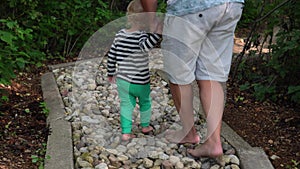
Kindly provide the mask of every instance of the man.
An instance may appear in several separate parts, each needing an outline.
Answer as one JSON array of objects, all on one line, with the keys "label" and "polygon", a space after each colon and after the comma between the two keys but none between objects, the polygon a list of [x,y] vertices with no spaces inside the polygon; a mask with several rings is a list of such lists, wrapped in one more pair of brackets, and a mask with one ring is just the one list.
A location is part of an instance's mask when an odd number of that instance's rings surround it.
[{"label": "man", "polygon": [[[193,92],[191,83],[196,79],[199,89],[199,94],[203,109],[206,115],[208,133],[205,142],[197,149],[191,149],[187,152],[196,157],[206,156],[209,157],[220,157],[223,153],[221,139],[221,130],[222,118],[224,107],[224,92],[222,84],[227,81],[231,63],[233,45],[234,31],[241,16],[244,0],[168,0],[167,14],[164,23],[162,48],[164,55],[164,64],[165,70],[169,76],[171,93],[182,124],[182,130],[168,132],[167,139],[172,142],[181,143],[198,143],[200,139],[194,126],[193,97]],[[157,0],[141,0],[145,12],[152,12],[156,11],[157,5]],[[149,20],[152,24],[151,29],[155,29],[157,23],[155,19],[155,15],[151,14]]]}]

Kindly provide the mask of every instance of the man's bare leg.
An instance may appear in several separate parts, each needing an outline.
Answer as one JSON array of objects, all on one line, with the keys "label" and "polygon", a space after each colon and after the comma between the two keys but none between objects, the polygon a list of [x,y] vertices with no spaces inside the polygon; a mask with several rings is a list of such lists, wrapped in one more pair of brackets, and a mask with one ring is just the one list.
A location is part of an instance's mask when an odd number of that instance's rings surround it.
[{"label": "man's bare leg", "polygon": [[195,127],[194,129],[194,124],[193,103],[193,98],[192,87],[190,84],[186,85],[179,85],[170,83],[170,87],[173,100],[176,108],[179,113],[180,118],[182,125],[182,130],[178,131],[169,131],[167,136],[167,140],[171,142],[180,143],[198,143],[200,140],[199,136],[198,136]]},{"label": "man's bare leg", "polygon": [[156,31],[158,22],[156,17],[156,13],[155,13],[157,9],[157,0],[141,0],[141,3],[143,7],[145,13],[146,11],[147,13],[147,21],[149,25],[149,30],[150,32],[154,32]]},{"label": "man's bare leg", "polygon": [[192,150],[193,149],[189,149],[188,152],[192,155],[196,157],[217,157],[223,154],[223,153],[220,135],[221,137],[221,130],[222,118],[224,106],[224,92],[222,87],[220,83],[215,81],[197,81],[198,83],[201,101],[202,103],[203,109],[206,115],[207,126],[208,132],[206,141],[200,146],[200,148]]}]

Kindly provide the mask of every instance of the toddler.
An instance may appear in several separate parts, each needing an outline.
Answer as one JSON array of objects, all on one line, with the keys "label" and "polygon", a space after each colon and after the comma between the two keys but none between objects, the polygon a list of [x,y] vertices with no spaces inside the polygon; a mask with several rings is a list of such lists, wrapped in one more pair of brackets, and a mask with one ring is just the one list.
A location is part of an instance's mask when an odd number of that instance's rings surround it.
[{"label": "toddler", "polygon": [[140,118],[142,129],[142,133],[146,134],[152,131],[153,127],[150,126],[151,112],[150,83],[149,60],[148,52],[158,43],[161,37],[160,32],[154,33],[145,33],[145,14],[142,14],[143,10],[140,0],[132,0],[127,8],[127,21],[129,25],[129,28],[120,30],[116,35],[112,45],[108,53],[108,61],[107,65],[108,73],[108,79],[110,83],[116,83],[120,101],[120,117],[122,133],[122,140],[126,141],[136,136],[132,134],[132,113],[136,104],[136,100],[137,98],[140,109]]}]

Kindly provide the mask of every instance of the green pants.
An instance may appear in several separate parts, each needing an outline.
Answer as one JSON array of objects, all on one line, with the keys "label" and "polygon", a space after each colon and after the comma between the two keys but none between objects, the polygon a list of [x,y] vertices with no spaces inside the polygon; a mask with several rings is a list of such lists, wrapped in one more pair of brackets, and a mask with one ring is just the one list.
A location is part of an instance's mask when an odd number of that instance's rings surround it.
[{"label": "green pants", "polygon": [[132,84],[124,80],[118,78],[117,81],[117,85],[119,97],[121,102],[120,103],[120,119],[121,123],[122,133],[125,134],[131,133],[132,123],[132,114],[134,109],[136,105],[136,100],[138,97],[138,103],[140,107],[140,115],[141,127],[145,127],[149,126],[151,115],[151,106],[150,87],[150,83],[144,85],[136,84]]}]

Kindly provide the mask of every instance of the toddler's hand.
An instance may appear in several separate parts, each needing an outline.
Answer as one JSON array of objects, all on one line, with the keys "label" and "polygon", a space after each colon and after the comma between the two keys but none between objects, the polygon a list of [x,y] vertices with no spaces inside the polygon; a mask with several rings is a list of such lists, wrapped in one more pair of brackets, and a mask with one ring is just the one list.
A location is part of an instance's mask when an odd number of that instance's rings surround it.
[{"label": "toddler's hand", "polygon": [[115,76],[108,76],[108,81],[111,83],[115,84],[116,83]]}]

